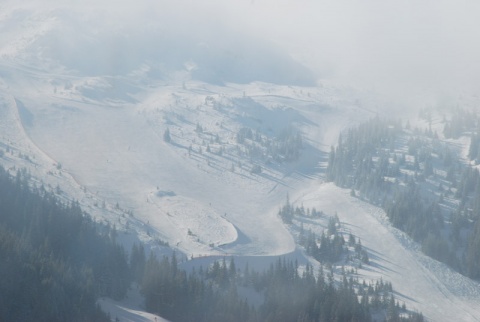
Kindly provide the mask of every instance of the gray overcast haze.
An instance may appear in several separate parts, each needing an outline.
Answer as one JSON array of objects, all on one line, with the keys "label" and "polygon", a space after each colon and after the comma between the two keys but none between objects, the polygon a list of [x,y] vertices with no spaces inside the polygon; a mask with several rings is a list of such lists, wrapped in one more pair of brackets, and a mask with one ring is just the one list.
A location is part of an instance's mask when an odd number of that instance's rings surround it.
[{"label": "gray overcast haze", "polygon": [[408,96],[415,102],[418,98],[428,103],[435,103],[451,95],[479,93],[480,87],[480,39],[480,3],[476,1],[432,1],[428,0],[414,1],[305,1],[255,1],[256,23],[281,42],[289,46],[290,51],[320,73],[320,77],[333,77],[359,87],[375,89],[394,98],[409,101]]},{"label": "gray overcast haze", "polygon": [[[480,90],[480,21],[480,3],[476,1],[435,1],[431,0],[385,1],[376,0],[354,1],[295,0],[175,1],[166,0],[154,1],[70,1],[67,6],[61,1],[43,1],[36,3],[14,5],[18,8],[10,12],[4,12],[1,53],[3,57],[14,56],[38,59],[42,62],[58,63],[68,70],[76,70],[87,75],[98,74],[126,74],[149,64],[151,76],[180,69],[193,62],[195,77],[210,82],[248,82],[256,80],[285,84],[311,85],[320,80],[330,80],[379,93],[391,100],[417,107],[427,104],[435,104],[463,95],[477,94]],[[23,39],[8,37],[26,28]],[[36,31],[28,33],[28,26]]]}]

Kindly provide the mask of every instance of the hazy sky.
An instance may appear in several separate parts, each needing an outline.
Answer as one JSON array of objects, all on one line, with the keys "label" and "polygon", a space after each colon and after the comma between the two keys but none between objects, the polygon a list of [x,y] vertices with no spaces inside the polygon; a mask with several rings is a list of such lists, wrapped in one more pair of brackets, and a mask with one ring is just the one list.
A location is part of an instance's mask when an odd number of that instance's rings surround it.
[{"label": "hazy sky", "polygon": [[371,87],[398,96],[420,93],[437,97],[462,91],[479,93],[480,87],[480,1],[404,0],[390,1],[380,0],[344,1],[301,0],[293,1],[255,0],[251,6],[251,12],[255,12],[255,21],[251,23],[264,30],[264,32],[290,48],[291,52],[319,71],[322,77],[335,77],[360,86]]},{"label": "hazy sky", "polygon": [[173,13],[181,16],[183,21],[191,20],[194,31],[198,24],[212,24],[213,28],[223,24],[235,29],[275,42],[295,58],[300,60],[316,71],[320,78],[335,78],[360,87],[371,88],[396,97],[423,95],[436,98],[450,94],[480,92],[480,1],[410,0],[279,0],[189,1],[175,1],[175,10],[169,5]]},{"label": "hazy sky", "polygon": [[[373,89],[398,99],[421,96],[434,100],[450,95],[480,93],[480,1],[406,0],[206,0],[144,0],[136,1],[124,0],[70,1],[45,0],[32,2],[34,6],[46,10],[60,6],[51,13],[72,24],[69,28],[60,27],[61,34],[54,34],[53,40],[89,41],[99,35],[98,46],[113,51],[104,41],[116,34],[127,35],[131,32],[132,43],[125,43],[128,48],[114,47],[115,50],[124,52],[122,57],[132,52],[132,47],[138,47],[139,51],[156,45],[162,49],[162,41],[148,35],[164,35],[172,41],[166,44],[180,43],[178,54],[182,49],[187,53],[193,49],[183,40],[176,41],[174,37],[187,38],[199,48],[203,45],[235,53],[240,46],[252,48],[246,54],[251,61],[257,55],[268,55],[270,51],[260,45],[263,41],[270,46],[274,44],[291,56],[311,68],[319,79],[333,79],[362,88]],[[271,66],[265,72],[273,71],[276,61],[282,61],[281,55],[270,62],[263,56],[252,67],[267,61]],[[85,54],[74,46],[64,53]],[[59,43],[54,52],[61,52],[65,43]],[[83,36],[79,30],[89,28]],[[201,44],[207,38],[209,43]]]}]

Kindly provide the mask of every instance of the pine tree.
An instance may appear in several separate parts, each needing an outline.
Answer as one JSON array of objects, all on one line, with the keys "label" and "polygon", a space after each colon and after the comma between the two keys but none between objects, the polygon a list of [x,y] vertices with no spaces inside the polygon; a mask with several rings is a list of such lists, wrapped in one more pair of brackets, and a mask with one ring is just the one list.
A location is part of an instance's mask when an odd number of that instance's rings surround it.
[{"label": "pine tree", "polygon": [[163,136],[164,141],[168,143],[172,142],[171,141],[171,137],[169,129],[167,128],[164,133]]}]

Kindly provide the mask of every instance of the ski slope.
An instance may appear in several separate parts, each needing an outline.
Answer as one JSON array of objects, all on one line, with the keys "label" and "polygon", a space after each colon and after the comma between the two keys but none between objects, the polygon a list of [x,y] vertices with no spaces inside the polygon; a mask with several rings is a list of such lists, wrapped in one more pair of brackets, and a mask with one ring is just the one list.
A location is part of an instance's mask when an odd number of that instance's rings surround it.
[{"label": "ski slope", "polygon": [[[480,296],[480,284],[471,280],[452,270],[445,265],[434,260],[422,254],[418,245],[402,232],[391,226],[383,210],[351,196],[348,190],[338,188],[333,183],[316,184],[297,195],[296,203],[322,210],[328,215],[338,214],[343,230],[361,239],[362,246],[366,247],[371,263],[359,270],[359,277],[367,280],[376,280],[380,278],[392,282],[397,299],[406,303],[407,307],[419,310],[431,321],[478,321],[480,317],[480,307],[478,303]],[[316,228],[306,225],[305,229]]]},{"label": "ski slope", "polygon": [[[367,280],[382,279],[393,283],[398,299],[405,302],[408,307],[420,311],[432,321],[478,321],[480,313],[477,302],[480,297],[480,286],[443,265],[421,254],[418,246],[402,233],[391,227],[382,210],[349,196],[349,192],[329,184],[322,183],[318,178],[320,164],[325,155],[312,153],[316,148],[326,150],[341,129],[353,124],[355,109],[341,107],[319,108],[317,113],[311,105],[307,108],[290,92],[293,97],[291,103],[299,113],[319,123],[303,125],[307,138],[312,144],[306,152],[309,157],[317,156],[313,169],[311,163],[301,160],[290,168],[268,169],[261,176],[237,169],[234,173],[228,170],[229,160],[222,163],[221,159],[211,155],[210,163],[203,155],[189,156],[184,144],[195,138],[194,127],[189,120],[192,109],[177,107],[175,119],[171,115],[172,109],[147,108],[150,104],[118,106],[93,104],[51,97],[42,104],[33,105],[40,100],[38,96],[5,99],[2,106],[3,136],[4,142],[16,142],[16,147],[36,161],[35,166],[23,162],[39,180],[50,181],[48,171],[59,174],[56,183],[66,190],[65,197],[81,200],[88,206],[91,199],[96,198],[97,206],[90,206],[96,217],[112,223],[132,241],[140,239],[154,245],[155,237],[165,241],[188,257],[235,255],[256,258],[262,262],[272,256],[296,254],[294,239],[278,217],[277,212],[288,192],[295,203],[321,210],[330,215],[337,213],[344,227],[361,239],[369,254],[372,264],[359,271],[361,276]],[[223,128],[229,129],[235,127],[236,120],[203,105],[204,110],[196,111],[193,117],[212,131],[214,123],[223,122]],[[192,91],[182,97],[188,101],[203,101],[205,96]],[[164,142],[161,135],[168,124],[175,144]],[[147,99],[161,103],[164,93],[156,93]],[[97,205],[101,200],[108,203],[107,211]],[[272,100],[271,95],[261,96],[263,100]],[[132,211],[134,216],[125,215],[124,210]],[[21,163],[23,159],[12,160],[11,164]],[[56,166],[59,162],[62,166],[60,171]],[[238,94],[234,89],[229,95]]]}]

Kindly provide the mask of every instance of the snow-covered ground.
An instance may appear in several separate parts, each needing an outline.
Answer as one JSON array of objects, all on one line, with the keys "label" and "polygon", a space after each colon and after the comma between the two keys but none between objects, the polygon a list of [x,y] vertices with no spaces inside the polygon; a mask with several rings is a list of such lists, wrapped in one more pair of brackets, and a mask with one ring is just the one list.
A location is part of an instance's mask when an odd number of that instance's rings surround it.
[{"label": "snow-covered ground", "polygon": [[[431,321],[480,321],[480,307],[478,303],[480,296],[480,284],[469,279],[421,253],[418,245],[402,232],[391,226],[383,210],[351,196],[348,190],[338,188],[332,183],[313,184],[307,189],[296,195],[295,203],[322,211],[329,215],[337,213],[343,230],[361,239],[362,246],[366,247],[371,263],[358,270],[359,277],[367,280],[374,280],[381,279],[392,282],[397,299],[406,303],[407,307],[419,310]],[[305,225],[305,229],[316,228]]]},{"label": "snow-covered ground", "polygon": [[[112,210],[106,219],[120,229],[140,228],[139,239],[146,240],[158,238],[189,255],[223,254],[266,255],[284,254],[293,250],[295,246],[293,240],[276,214],[279,202],[306,178],[318,175],[318,164],[324,156],[322,151],[336,140],[339,130],[369,115],[349,103],[347,98],[340,99],[328,92],[333,88],[295,88],[259,83],[246,85],[216,86],[198,82],[165,84],[161,83],[134,96],[136,103],[119,102],[102,99],[88,99],[82,91],[82,84],[64,91],[51,89],[52,75],[41,75],[30,69],[19,71],[14,67],[4,65],[4,69],[10,71],[22,80],[11,79],[13,87],[5,91],[5,122],[17,129],[8,135],[23,134],[22,140],[29,143],[32,156],[41,155],[48,166],[42,171],[63,174],[77,188],[68,192],[71,197],[79,200],[90,199],[89,212],[96,204],[95,216],[105,208]],[[275,135],[282,129],[293,124],[307,134],[302,158],[292,164],[264,166],[261,174],[253,174],[250,170],[256,161],[237,155],[236,134],[238,129],[245,126]],[[95,93],[101,91],[103,87],[100,81],[89,84],[90,90]],[[173,141],[169,144],[163,140],[163,133],[168,127]],[[222,144],[209,142],[214,136],[218,136]],[[45,177],[38,165],[35,170],[40,178]],[[196,132],[197,123],[204,129],[202,135]],[[220,146],[225,151],[222,156],[217,153]],[[238,235],[245,236],[240,243],[237,239]],[[206,152],[211,143],[212,152]],[[6,140],[18,141],[7,136]]]},{"label": "snow-covered ground", "polygon": [[[302,256],[295,248],[294,240],[276,213],[289,193],[296,204],[312,207],[331,215],[337,213],[344,227],[361,239],[369,254],[372,264],[358,271],[366,280],[382,278],[393,283],[398,298],[433,321],[480,320],[480,312],[477,303],[480,296],[479,285],[420,253],[417,246],[402,233],[391,227],[381,210],[349,196],[349,192],[321,182],[318,176],[325,153],[338,137],[339,131],[359,120],[356,116],[370,117],[365,112],[347,104],[325,106],[321,100],[305,103],[290,90],[282,89],[283,95],[255,96],[265,109],[280,119],[286,109],[276,109],[272,101],[278,100],[283,105],[288,98],[292,111],[310,121],[300,124],[308,144],[304,152],[309,158],[316,157],[314,161],[302,159],[287,167],[266,167],[261,175],[250,174],[248,166],[238,167],[232,173],[230,163],[249,162],[228,152],[228,144],[233,144],[233,134],[246,118],[238,120],[236,111],[219,111],[205,103],[206,94],[185,90],[176,109],[169,105],[168,96],[183,91],[167,88],[149,92],[141,104],[94,104],[51,96],[46,99],[36,95],[13,96],[10,92],[4,92],[2,106],[2,144],[11,146],[12,154],[6,153],[1,160],[6,167],[25,167],[37,178],[54,188],[58,185],[64,198],[78,200],[99,220],[113,223],[130,243],[138,239],[154,245],[157,237],[185,254],[185,258],[232,255],[262,262],[275,255]],[[200,141],[194,127],[198,122],[208,131],[219,135],[227,148],[224,155],[188,153],[188,142]],[[137,307],[122,306],[106,299],[101,305],[120,314],[136,314]],[[242,95],[237,88],[221,94],[223,102]],[[172,134],[172,143],[164,142],[162,135],[167,126]],[[256,84],[257,91],[266,84]],[[251,91],[254,84],[245,87]]]}]

